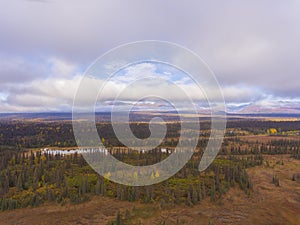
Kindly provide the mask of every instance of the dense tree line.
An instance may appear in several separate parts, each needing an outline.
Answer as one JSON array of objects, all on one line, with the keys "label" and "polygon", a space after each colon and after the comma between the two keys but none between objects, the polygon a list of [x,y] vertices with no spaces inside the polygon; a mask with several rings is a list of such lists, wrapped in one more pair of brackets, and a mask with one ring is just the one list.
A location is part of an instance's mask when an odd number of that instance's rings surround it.
[{"label": "dense tree line", "polygon": [[[101,195],[127,201],[141,201],[145,203],[158,202],[164,207],[169,205],[184,204],[191,206],[200,202],[206,197],[210,197],[211,201],[215,202],[221,199],[224,194],[234,185],[239,185],[248,195],[251,191],[252,187],[252,183],[245,170],[246,165],[256,165],[248,162],[255,159],[247,159],[239,160],[238,158],[232,159],[221,158],[216,160],[205,173],[201,174],[197,171],[198,160],[199,156],[195,155],[185,167],[174,176],[164,182],[154,185],[142,187],[132,187],[113,183],[95,173],[86,163],[84,159],[81,155],[77,154],[65,156],[59,155],[54,155],[38,152],[2,151],[0,159],[0,204],[1,210],[11,209],[30,206],[37,206],[46,202],[56,201],[63,204],[67,202],[74,203],[78,203],[89,200],[92,195]],[[131,157],[134,155],[124,152],[119,152],[118,156],[128,162],[132,162],[137,159]],[[156,157],[161,153],[156,152],[154,153],[149,153],[149,159]],[[159,170],[150,176],[159,176]],[[165,153],[162,157],[168,157]]]},{"label": "dense tree line", "polygon": [[300,149],[299,148],[292,153],[292,157],[294,157],[296,159],[300,160]]},{"label": "dense tree line", "polygon": [[[27,121],[23,122],[19,121],[0,121],[0,148],[6,149],[10,146],[16,149],[33,148],[47,146],[70,147],[76,146],[71,122],[66,121],[44,122],[31,122]],[[298,130],[300,126],[300,121],[283,121],[279,122],[273,121],[253,120],[249,119],[247,120],[229,120],[227,124],[227,128],[232,129],[244,130],[251,133],[266,133],[267,129],[274,128],[281,132],[293,130]],[[97,125],[97,129],[100,137],[106,140],[105,144],[109,147],[114,146],[123,146],[116,137],[111,123],[99,123]],[[167,131],[165,139],[163,141],[162,146],[168,146],[173,147],[177,145],[181,127],[179,123],[173,123],[167,123]],[[149,125],[144,122],[133,122],[130,125],[131,132],[138,138],[147,138],[150,134]],[[206,146],[210,133],[210,121],[200,121],[200,139],[198,145],[198,147]],[[236,142],[235,132],[227,132],[227,136],[232,137],[228,142]],[[277,143],[272,145],[280,146],[283,145],[287,145],[290,143]]]},{"label": "dense tree line", "polygon": [[231,128],[242,129],[250,132],[256,134],[261,133],[265,133],[268,129],[273,128],[278,129],[276,130],[284,131],[299,130],[300,125],[300,121],[274,121],[270,120],[250,119],[241,119],[239,120],[229,120],[227,123],[227,128]]},{"label": "dense tree line", "polygon": [[245,155],[266,154],[270,155],[285,154],[297,154],[298,151],[299,153],[300,145],[300,141],[298,140],[294,140],[282,138],[280,139],[268,141],[267,143],[252,142],[244,141],[239,140],[241,139],[236,138],[233,140],[225,140],[221,150],[219,154],[226,155],[228,154],[233,155]]}]

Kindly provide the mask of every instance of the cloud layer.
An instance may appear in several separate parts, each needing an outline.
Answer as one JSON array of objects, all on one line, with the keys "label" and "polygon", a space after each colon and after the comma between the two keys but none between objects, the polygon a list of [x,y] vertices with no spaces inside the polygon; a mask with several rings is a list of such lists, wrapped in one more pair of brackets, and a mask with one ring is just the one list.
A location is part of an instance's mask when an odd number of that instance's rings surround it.
[{"label": "cloud layer", "polygon": [[[52,0],[44,1],[12,1],[0,1],[0,8],[3,9],[0,15],[0,108],[0,112],[57,111],[70,111],[74,95],[83,73],[92,61],[110,49],[124,43],[146,39],[155,39],[175,42],[189,48],[199,55],[211,68],[215,73],[223,90],[226,102],[230,105],[246,104],[250,103],[267,105],[276,102],[283,104],[298,104],[300,97],[299,93],[300,53],[300,2],[292,0],[288,1],[271,0],[263,1],[256,0],[252,1],[192,1],[144,1],[132,0],[127,2],[121,1],[73,1],[69,0],[63,1]],[[187,86],[192,93],[193,87]]]}]

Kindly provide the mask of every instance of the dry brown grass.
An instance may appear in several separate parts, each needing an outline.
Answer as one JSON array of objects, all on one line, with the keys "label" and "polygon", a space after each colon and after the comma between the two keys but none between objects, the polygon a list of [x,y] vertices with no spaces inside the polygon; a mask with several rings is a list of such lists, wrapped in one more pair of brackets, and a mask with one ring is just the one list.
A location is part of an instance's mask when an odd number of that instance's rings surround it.
[{"label": "dry brown grass", "polygon": [[262,143],[267,143],[271,141],[278,140],[287,140],[300,141],[300,136],[279,136],[261,135],[247,135],[245,136],[241,136],[239,137],[241,140],[250,142],[255,143],[255,142]]}]

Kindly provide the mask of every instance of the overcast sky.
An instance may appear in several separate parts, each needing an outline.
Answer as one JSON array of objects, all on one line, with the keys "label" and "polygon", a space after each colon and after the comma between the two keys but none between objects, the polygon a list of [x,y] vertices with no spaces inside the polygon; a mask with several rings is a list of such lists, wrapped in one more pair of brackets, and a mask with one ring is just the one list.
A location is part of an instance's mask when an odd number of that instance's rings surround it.
[{"label": "overcast sky", "polygon": [[149,1],[135,0],[121,1],[79,0],[2,0],[0,6],[0,112],[61,111],[71,111],[73,98],[83,73],[95,59],[112,48],[125,43],[142,40],[160,40],[174,42],[190,49],[198,54],[210,67],[214,72],[224,92],[226,103],[230,106],[244,104],[271,105],[286,104],[300,107],[300,0],[256,0],[242,1],[238,0],[200,1],[155,0]]}]

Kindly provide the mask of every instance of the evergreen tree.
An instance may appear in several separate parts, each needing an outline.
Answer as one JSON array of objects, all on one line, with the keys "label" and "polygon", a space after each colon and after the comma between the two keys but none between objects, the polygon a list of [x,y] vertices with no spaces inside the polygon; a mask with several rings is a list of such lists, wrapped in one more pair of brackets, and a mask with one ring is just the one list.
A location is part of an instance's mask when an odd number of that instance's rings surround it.
[{"label": "evergreen tree", "polygon": [[122,221],[122,216],[120,212],[120,210],[117,215],[116,221],[116,225],[122,225],[123,224]]},{"label": "evergreen tree", "polygon": [[191,196],[190,192],[188,192],[186,200],[186,205],[188,206],[192,206],[193,204],[192,203]]},{"label": "evergreen tree", "polygon": [[213,202],[217,201],[216,200],[216,192],[215,181],[213,181],[211,188],[210,195],[212,203]]}]

